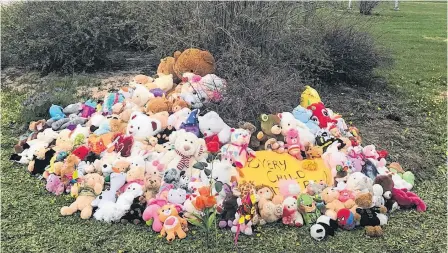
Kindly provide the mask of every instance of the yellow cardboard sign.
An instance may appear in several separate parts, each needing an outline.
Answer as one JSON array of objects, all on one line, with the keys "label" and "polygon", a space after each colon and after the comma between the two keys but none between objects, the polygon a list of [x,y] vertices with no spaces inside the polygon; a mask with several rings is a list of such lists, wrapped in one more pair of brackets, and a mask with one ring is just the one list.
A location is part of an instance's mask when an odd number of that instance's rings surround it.
[{"label": "yellow cardboard sign", "polygon": [[263,184],[271,186],[278,194],[278,184],[279,180],[284,179],[288,180],[293,179],[298,181],[302,191],[304,190],[311,179],[316,182],[323,180],[328,185],[333,185],[333,178],[330,170],[325,166],[324,162],[321,158],[310,160],[306,160],[300,161],[296,159],[288,154],[279,154],[272,151],[256,151],[256,158],[249,158],[245,166],[242,170],[245,176],[239,179],[242,181],[254,181],[256,185]]}]

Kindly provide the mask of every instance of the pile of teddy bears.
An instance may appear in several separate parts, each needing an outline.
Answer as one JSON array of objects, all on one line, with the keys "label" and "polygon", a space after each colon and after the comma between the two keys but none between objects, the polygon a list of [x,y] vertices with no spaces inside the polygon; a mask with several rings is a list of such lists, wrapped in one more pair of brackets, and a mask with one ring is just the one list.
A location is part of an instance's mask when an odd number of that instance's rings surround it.
[{"label": "pile of teddy bears", "polygon": [[[246,121],[236,126],[228,126],[215,111],[201,115],[200,108],[211,102],[219,102],[225,94],[226,81],[215,75],[215,60],[209,52],[196,49],[188,49],[161,60],[155,77],[137,75],[130,80],[129,86],[110,90],[104,98],[89,100],[65,106],[53,105],[49,108],[50,119],[31,122],[29,127],[30,133],[21,136],[11,160],[28,165],[28,171],[33,175],[39,175],[46,180],[46,189],[54,195],[71,194],[74,199],[72,204],[61,208],[60,213],[64,216],[79,212],[82,219],[92,218],[106,222],[129,222],[147,226],[171,240],[186,237],[188,229],[187,219],[201,214],[204,199],[212,198],[219,215],[219,228],[230,228],[233,232],[251,235],[254,227],[276,222],[295,227],[310,226],[313,239],[322,240],[339,228],[350,230],[363,225],[368,236],[381,236],[389,214],[397,209],[415,208],[419,211],[426,211],[426,204],[411,190],[414,185],[414,177],[411,172],[403,170],[398,163],[386,163],[387,151],[377,151],[373,145],[361,146],[362,140],[359,131],[354,127],[348,127],[340,115],[325,107],[316,91],[307,85],[301,96],[301,103],[291,111],[260,115],[258,127]],[[322,182],[312,182],[303,190],[295,180],[281,180],[278,194],[269,186],[256,184],[249,178],[242,179],[247,160],[256,155],[256,150],[268,150],[279,153],[286,153],[299,160],[322,158],[334,177],[334,185],[327,185]],[[202,189],[211,188],[207,194]]]}]

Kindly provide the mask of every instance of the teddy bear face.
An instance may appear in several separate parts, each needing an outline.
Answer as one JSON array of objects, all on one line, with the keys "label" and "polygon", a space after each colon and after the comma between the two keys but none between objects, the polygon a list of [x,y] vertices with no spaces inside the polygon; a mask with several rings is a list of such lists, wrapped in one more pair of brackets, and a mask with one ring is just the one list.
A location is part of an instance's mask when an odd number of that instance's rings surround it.
[{"label": "teddy bear face", "polygon": [[211,54],[207,51],[203,51],[195,48],[190,48],[181,53],[179,51],[175,52],[174,59],[175,57],[175,63],[173,68],[178,78],[182,78],[183,73],[190,72],[202,76],[209,74],[214,74],[216,67],[215,60]]},{"label": "teddy bear face", "polygon": [[180,205],[184,203],[186,199],[186,191],[183,189],[170,189],[168,193],[167,199],[168,201],[169,202],[173,204],[178,204]]},{"label": "teddy bear face", "polygon": [[86,175],[82,178],[82,182],[84,186],[87,186],[93,188],[96,186],[94,185],[101,185],[101,188],[104,184],[104,178],[98,174],[96,173],[91,173]]},{"label": "teddy bear face", "polygon": [[202,134],[206,137],[214,135],[216,135],[220,132],[227,126],[220,116],[215,112],[214,111],[210,111],[203,116],[198,116],[199,122],[199,128]]},{"label": "teddy bear face", "polygon": [[239,128],[237,129],[231,129],[231,142],[232,144],[241,145],[247,144],[251,141],[250,140],[251,135],[249,131],[244,129]]},{"label": "teddy bear face", "polygon": [[147,103],[151,96],[151,94],[147,88],[145,86],[137,84],[135,89],[133,93],[131,98],[131,102],[135,104],[140,107],[144,106]]},{"label": "teddy bear face", "polygon": [[289,211],[293,210],[297,210],[297,199],[293,197],[287,197],[283,202],[283,209],[285,209]]},{"label": "teddy bear face", "polygon": [[136,168],[131,168],[126,174],[126,181],[129,182],[137,180],[144,180],[144,168],[142,167],[134,167]]},{"label": "teddy bear face", "polygon": [[344,190],[339,191],[339,198],[338,196],[339,201],[344,202],[345,202],[351,199],[354,200],[355,198],[355,196],[353,192],[347,189],[342,189]]},{"label": "teddy bear face", "polygon": [[169,73],[168,74],[158,73],[159,77],[154,80],[154,84],[155,83],[157,87],[166,92],[167,92],[172,89],[174,84],[173,81],[173,74]]},{"label": "teddy bear face", "polygon": [[156,119],[148,117],[148,116],[140,112],[133,112],[128,123],[127,129],[127,133],[128,135],[132,135],[136,140],[143,140],[147,137],[156,135],[158,133],[162,130],[160,121]]},{"label": "teddy bear face", "polygon": [[372,207],[372,200],[373,202],[372,194],[370,193],[359,193],[356,198],[355,201],[356,205],[357,205],[361,208],[368,208]]},{"label": "teddy bear face", "polygon": [[186,156],[192,156],[197,152],[201,145],[197,136],[192,133],[188,132],[185,132],[185,130],[181,130],[177,131],[178,135],[174,143],[175,149],[179,152]]},{"label": "teddy bear face", "polygon": [[300,193],[298,200],[298,204],[299,204],[302,209],[303,207],[304,212],[309,213],[313,212],[316,208],[315,202],[311,196],[305,193],[301,194]]},{"label": "teddy bear face", "polygon": [[161,222],[165,222],[166,219],[171,216],[178,216],[178,212],[174,205],[165,205],[158,211],[158,215]]},{"label": "teddy bear face", "polygon": [[153,81],[154,80],[150,77],[145,75],[135,75],[131,80],[129,84],[130,87],[136,87],[136,85],[144,85]]},{"label": "teddy bear face", "polygon": [[267,115],[268,114],[263,114],[260,116],[261,122],[261,129],[265,134],[273,136],[273,135],[277,135],[281,134],[282,130],[281,126],[280,125],[281,122],[279,117],[276,115],[271,114]]},{"label": "teddy bear face", "polygon": [[271,200],[273,198],[274,194],[273,190],[272,188],[265,185],[262,185],[257,187],[257,195],[261,198],[263,198],[267,200]]},{"label": "teddy bear face", "polygon": [[324,189],[321,194],[322,199],[327,203],[331,203],[333,201],[338,199],[339,197],[339,191],[331,187],[328,187]]},{"label": "teddy bear face", "polygon": [[176,98],[174,102],[172,107],[172,111],[175,112],[176,112],[184,108],[187,108],[188,107],[188,103],[184,100],[181,98]]},{"label": "teddy bear face", "polygon": [[171,111],[172,104],[167,98],[163,97],[157,97],[148,101],[148,102],[146,105],[146,110],[147,114],[151,114],[150,115],[161,112],[166,112]]},{"label": "teddy bear face", "polygon": [[367,190],[371,192],[372,192],[372,188],[373,184],[372,180],[362,173],[360,172],[355,172],[351,174],[350,174],[347,180],[346,184],[346,188],[353,191],[360,191]]},{"label": "teddy bear face", "polygon": [[157,74],[162,74],[166,75],[171,74],[175,75],[174,69],[173,69],[175,61],[175,58],[170,56],[162,59],[161,59],[157,69]]},{"label": "teddy bear face", "polygon": [[382,186],[384,192],[391,191],[392,191],[393,187],[394,187],[394,183],[392,177],[392,175],[379,175],[375,178],[374,183],[377,184],[378,184]]},{"label": "teddy bear face", "polygon": [[314,115],[310,118],[313,120],[318,123],[320,128],[326,128],[329,123],[334,123],[334,120],[331,119],[330,116],[329,112],[322,102],[319,102],[317,103],[312,104],[306,108],[310,110],[311,110],[313,114]]}]

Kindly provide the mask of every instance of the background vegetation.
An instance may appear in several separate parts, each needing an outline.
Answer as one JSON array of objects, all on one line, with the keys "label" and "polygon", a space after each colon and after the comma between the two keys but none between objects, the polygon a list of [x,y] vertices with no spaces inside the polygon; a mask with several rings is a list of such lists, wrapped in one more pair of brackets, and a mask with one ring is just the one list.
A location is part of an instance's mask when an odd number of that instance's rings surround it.
[{"label": "background vegetation", "polygon": [[[43,183],[29,176],[23,167],[9,162],[8,157],[23,128],[33,115],[43,115],[48,108],[42,102],[46,99],[65,105],[74,102],[88,86],[98,86],[105,73],[71,73],[76,70],[107,70],[117,62],[109,56],[117,50],[133,50],[132,55],[148,55],[146,75],[154,73],[157,60],[181,48],[196,46],[212,51],[218,62],[219,75],[227,78],[231,87],[225,102],[208,107],[218,110],[232,124],[234,119],[252,119],[261,112],[286,110],[297,105],[302,86],[309,83],[318,89],[326,105],[340,113],[361,130],[364,142],[390,151],[390,160],[397,161],[417,175],[416,192],[428,203],[428,211],[422,214],[414,211],[400,211],[392,214],[383,239],[365,238],[362,230],[339,232],[332,238],[320,243],[313,242],[306,229],[296,229],[275,225],[258,228],[255,237],[241,236],[237,249],[233,247],[232,233],[220,231],[218,235],[219,247],[209,252],[367,252],[446,252],[446,157],[446,66],[446,3],[418,3],[402,2],[398,12],[393,11],[393,2],[381,3],[370,16],[360,15],[358,10],[346,11],[346,3],[309,3],[305,4],[281,3],[228,3],[214,6],[209,3],[146,3],[141,9],[134,6],[141,3],[117,3],[109,8],[105,3],[65,3],[73,9],[54,8],[46,4],[51,13],[39,15],[44,24],[61,22],[68,27],[57,32],[45,34],[46,29],[31,26],[44,3],[32,3],[35,13],[31,16],[14,9],[2,10],[2,86],[1,100],[2,116],[1,166],[2,252],[58,252],[62,249],[68,252],[167,252],[200,252],[205,250],[201,242],[202,234],[194,229],[185,240],[169,244],[144,226],[115,224],[111,225],[93,220],[83,221],[77,216],[59,217],[60,207],[72,201],[69,197],[56,197],[46,192]],[[22,72],[8,67],[16,65],[44,71],[64,71],[71,74],[63,76],[55,73],[41,78],[42,72]],[[84,29],[70,30],[77,23],[92,30],[92,40],[81,39]],[[105,31],[100,31],[90,23],[94,16],[102,17]],[[104,61],[95,66],[88,57],[99,54]],[[5,32],[7,25],[16,26],[18,35]],[[90,47],[94,53],[83,54],[73,53]],[[90,4],[97,4],[96,13],[85,9]],[[387,50],[395,61],[395,65],[388,65]],[[81,41],[91,45],[78,47],[72,41]],[[64,64],[48,64],[59,57]],[[64,39],[66,43],[59,44],[54,38]],[[94,42],[108,41],[106,46]],[[127,14],[117,19],[118,12]],[[212,23],[205,20],[217,16]],[[20,29],[28,29],[29,36]]]}]

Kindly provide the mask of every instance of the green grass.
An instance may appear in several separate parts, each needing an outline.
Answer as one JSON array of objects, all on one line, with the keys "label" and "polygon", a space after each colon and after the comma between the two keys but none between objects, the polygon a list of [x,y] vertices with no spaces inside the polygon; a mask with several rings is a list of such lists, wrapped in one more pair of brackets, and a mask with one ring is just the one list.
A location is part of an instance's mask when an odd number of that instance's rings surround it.
[{"label": "green grass", "polygon": [[[446,100],[440,93],[446,90],[446,17],[446,3],[421,3],[401,2],[399,12],[392,11],[393,2],[382,3],[376,11],[377,15],[361,18],[367,20],[380,43],[391,52],[395,62],[393,68],[378,71],[387,79],[390,89],[382,92],[392,92],[395,99],[387,101],[373,98],[362,106],[372,111],[379,107],[384,111],[397,105],[396,113],[409,114],[399,116],[412,118],[396,125],[405,140],[389,144],[387,139],[373,133],[383,131],[367,121],[352,122],[365,130],[365,141],[375,140],[381,145],[386,145],[392,156],[401,155],[400,163],[406,164],[405,153],[416,154],[412,159],[422,162],[424,170],[416,171],[419,178],[415,191],[428,203],[428,212],[422,213],[411,211],[400,211],[391,215],[389,224],[384,227],[385,237],[380,239],[365,238],[362,230],[339,232],[327,241],[318,243],[313,241],[305,228],[297,229],[276,225],[262,227],[258,234],[251,237],[241,236],[237,251],[249,252],[446,252]],[[197,231],[188,232],[187,239],[170,244],[144,226],[125,225],[117,224],[111,225],[93,220],[83,221],[76,215],[69,217],[60,217],[59,209],[71,201],[69,197],[56,197],[46,192],[43,183],[29,176],[22,166],[14,165],[7,160],[12,146],[20,133],[12,122],[20,120],[20,102],[23,97],[3,91],[1,95],[2,118],[1,167],[1,197],[2,219],[1,228],[2,252],[117,252],[121,251],[138,252],[235,252],[231,232],[218,231],[218,246],[206,250],[201,243],[203,236]],[[352,114],[369,113],[353,109]],[[357,98],[343,97],[349,102]],[[359,16],[354,12],[348,15]],[[332,106],[337,110],[337,105]]]}]

